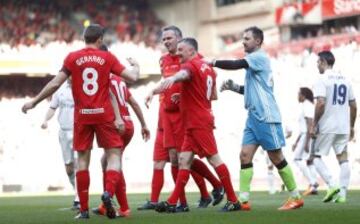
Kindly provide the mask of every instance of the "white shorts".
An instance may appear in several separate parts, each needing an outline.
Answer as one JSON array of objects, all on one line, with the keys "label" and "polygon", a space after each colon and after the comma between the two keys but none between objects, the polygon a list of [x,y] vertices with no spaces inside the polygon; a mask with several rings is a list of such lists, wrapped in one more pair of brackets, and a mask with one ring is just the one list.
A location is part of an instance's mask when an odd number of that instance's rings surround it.
[{"label": "white shorts", "polygon": [[73,130],[64,130],[60,129],[59,132],[59,139],[60,145],[62,150],[63,160],[66,165],[74,162],[74,153],[75,155],[73,148]]},{"label": "white shorts", "polygon": [[[294,151],[294,160],[305,160],[309,159],[310,153],[306,152],[305,149],[306,137],[306,133],[302,133],[299,140],[297,145]],[[310,149],[311,143],[312,140],[310,138],[309,147]]]},{"label": "white shorts", "polygon": [[314,141],[314,147],[312,152],[314,155],[321,156],[327,156],[329,153],[331,146],[334,150],[336,155],[340,154],[347,149],[347,145],[349,141],[349,135],[347,134],[318,134],[318,135]]}]

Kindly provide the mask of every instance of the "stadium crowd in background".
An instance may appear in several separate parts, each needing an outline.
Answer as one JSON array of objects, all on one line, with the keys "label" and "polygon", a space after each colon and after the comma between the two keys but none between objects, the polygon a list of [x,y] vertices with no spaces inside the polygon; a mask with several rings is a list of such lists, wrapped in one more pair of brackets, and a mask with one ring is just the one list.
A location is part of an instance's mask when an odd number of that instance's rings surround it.
[{"label": "stadium crowd in background", "polygon": [[2,28],[0,32],[0,43],[8,43],[12,48],[20,45],[24,45],[28,46],[37,44],[44,45],[54,41],[70,43],[81,38],[81,33],[83,25],[87,23],[97,23],[107,28],[108,32],[107,42],[113,42],[118,39],[121,41],[131,41],[135,43],[143,42],[148,46],[152,47],[156,46],[160,30],[163,25],[163,23],[149,7],[147,0],[136,1],[126,0],[94,1],[95,0],[87,1],[83,0],[75,1],[66,0],[62,1],[30,0],[18,0],[12,1],[2,0],[0,3],[0,25]]}]

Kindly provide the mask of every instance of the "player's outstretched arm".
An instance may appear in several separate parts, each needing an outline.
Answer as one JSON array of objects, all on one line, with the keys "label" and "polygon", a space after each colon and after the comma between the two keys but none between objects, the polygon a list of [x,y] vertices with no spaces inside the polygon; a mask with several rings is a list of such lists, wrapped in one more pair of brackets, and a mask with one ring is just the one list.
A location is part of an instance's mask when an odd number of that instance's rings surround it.
[{"label": "player's outstretched arm", "polygon": [[142,128],[141,132],[142,136],[145,141],[149,140],[150,136],[150,132],[145,121],[142,111],[139,105],[135,99],[131,96],[130,97],[128,101],[128,102],[132,108],[136,115],[140,123]]},{"label": "player's outstretched arm", "polygon": [[213,67],[215,67],[228,70],[234,70],[246,68],[249,68],[249,65],[245,59],[240,59],[236,60],[213,60],[211,64],[212,64]]},{"label": "player's outstretched arm", "polygon": [[158,91],[162,92],[172,87],[174,83],[186,81],[191,79],[191,76],[188,70],[182,69],[172,76],[164,79],[160,84],[159,88],[154,91],[158,92]]},{"label": "player's outstretched arm", "polygon": [[45,116],[45,118],[42,124],[41,123],[41,128],[43,129],[47,129],[48,125],[48,121],[55,115],[56,109],[56,108],[49,107],[49,108]]},{"label": "player's outstretched arm", "polygon": [[244,94],[244,87],[243,85],[239,85],[235,83],[234,83],[232,79],[227,79],[229,80],[225,80],[222,84],[220,88],[220,92],[227,90],[230,90],[234,92],[238,93],[242,95]]},{"label": "player's outstretched arm", "polygon": [[33,108],[39,103],[43,100],[51,95],[65,82],[68,77],[63,71],[60,71],[57,76],[54,77],[41,91],[33,100],[24,104],[22,108],[22,111],[25,113],[29,110]]},{"label": "player's outstretched arm", "polygon": [[129,82],[134,82],[138,80],[140,73],[140,67],[138,63],[135,59],[131,58],[127,58],[128,61],[132,67],[131,69],[125,68],[121,74],[122,77]]}]

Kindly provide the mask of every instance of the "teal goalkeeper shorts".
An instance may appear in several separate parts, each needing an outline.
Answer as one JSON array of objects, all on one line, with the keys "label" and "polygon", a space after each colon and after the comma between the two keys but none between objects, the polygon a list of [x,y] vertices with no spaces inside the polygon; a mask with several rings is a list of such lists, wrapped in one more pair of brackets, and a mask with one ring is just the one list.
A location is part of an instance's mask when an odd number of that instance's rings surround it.
[{"label": "teal goalkeeper shorts", "polygon": [[285,146],[285,140],[283,131],[281,123],[268,123],[262,122],[258,120],[254,117],[249,114],[246,122],[246,126],[244,130],[243,135],[242,145],[259,145],[265,150],[270,151],[279,149]]}]

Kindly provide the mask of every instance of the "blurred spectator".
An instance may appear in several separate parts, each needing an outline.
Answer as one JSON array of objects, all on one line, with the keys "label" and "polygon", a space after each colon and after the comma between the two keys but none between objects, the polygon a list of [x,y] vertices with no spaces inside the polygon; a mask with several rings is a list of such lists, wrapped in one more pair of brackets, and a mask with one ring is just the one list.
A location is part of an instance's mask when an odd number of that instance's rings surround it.
[{"label": "blurred spectator", "polygon": [[12,47],[23,45],[29,46],[37,43],[44,45],[50,42],[55,41],[70,43],[81,38],[82,29],[85,21],[102,24],[108,31],[108,35],[113,36],[106,39],[114,41],[117,37],[122,41],[133,41],[137,43],[143,42],[148,46],[155,46],[159,34],[160,28],[164,25],[150,8],[147,0],[109,0],[105,1],[87,0],[79,0],[75,1],[67,0],[55,0],[51,1],[47,0],[0,0],[0,32],[0,43],[7,43]]}]

